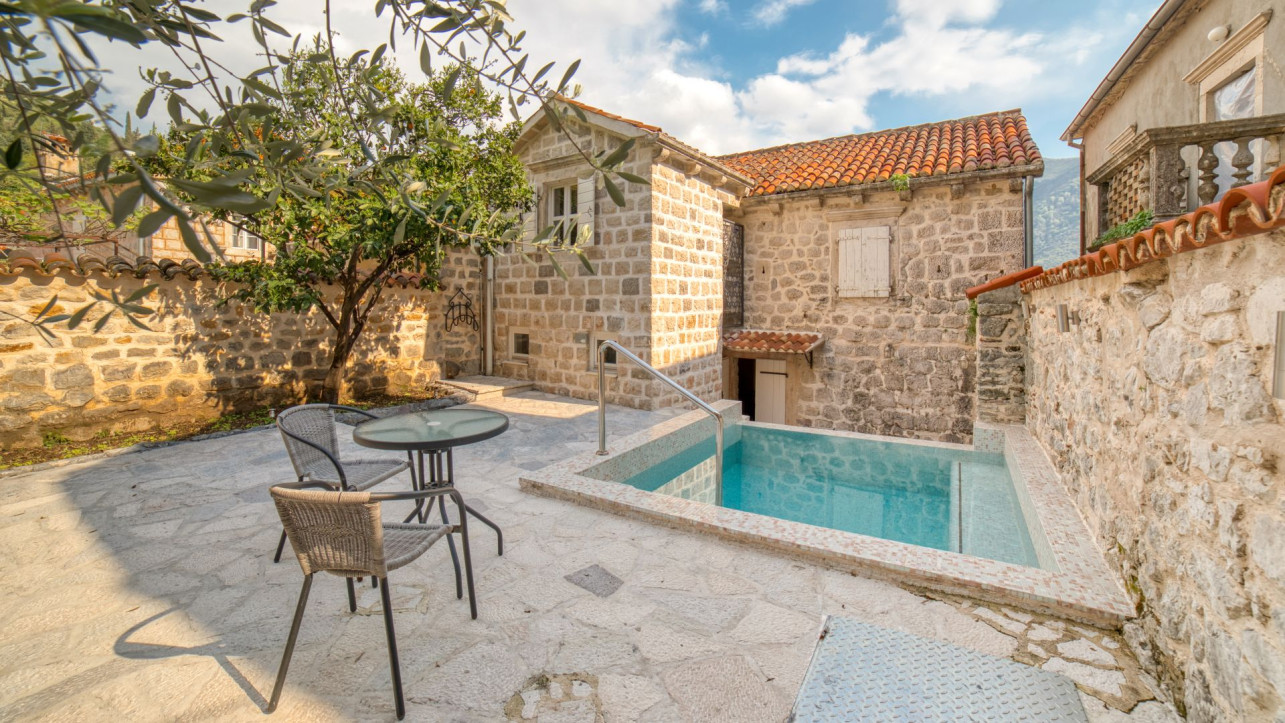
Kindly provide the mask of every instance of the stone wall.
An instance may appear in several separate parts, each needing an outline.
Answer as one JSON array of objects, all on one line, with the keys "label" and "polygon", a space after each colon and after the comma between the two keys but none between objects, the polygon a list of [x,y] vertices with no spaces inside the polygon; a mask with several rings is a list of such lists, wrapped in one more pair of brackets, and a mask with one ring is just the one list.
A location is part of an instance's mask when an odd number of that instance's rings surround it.
[{"label": "stone wall", "polygon": [[[1030,355],[1027,424],[1061,473],[1062,480],[1137,604],[1140,617],[1127,628],[1127,639],[1192,720],[1278,720],[1285,711],[1285,564],[1285,404],[1269,396],[1275,312],[1285,308],[1285,230],[1180,254],[1124,272],[1062,284],[1030,293]],[[1057,332],[1056,309],[1062,303],[1080,318],[1066,334]]]},{"label": "stone wall", "polygon": [[[586,399],[597,397],[597,376],[591,365],[591,348],[596,338],[612,338],[646,359],[650,352],[650,235],[652,207],[648,187],[622,183],[627,204],[618,208],[600,187],[595,199],[594,240],[584,253],[596,271],[592,275],[568,252],[558,256],[567,278],[561,278],[545,255],[533,252],[526,260],[516,247],[496,263],[496,374],[533,381],[542,391]],[[547,205],[546,187],[551,183],[573,180],[592,171],[567,138],[547,128],[528,134],[518,149],[537,195],[537,205]],[[609,401],[634,407],[649,408],[649,382],[629,372],[609,384]],[[621,139],[574,122],[566,124],[580,145],[591,153],[615,147]],[[651,147],[640,142],[622,169],[646,178],[650,175]],[[514,332],[530,335],[530,354],[524,359],[515,357],[512,346]],[[538,227],[548,224],[540,213]]]},{"label": "stone wall", "polygon": [[[722,396],[722,363],[720,355],[723,297],[723,227],[724,205],[733,206],[739,199],[701,178],[663,162],[652,166],[652,230],[651,261],[652,294],[651,305],[652,348],[651,363],[702,399],[712,401]],[[656,385],[657,406],[670,406],[681,401],[678,395],[667,388]]]},{"label": "stone wall", "polygon": [[1025,419],[1025,381],[1026,357],[1024,319],[1021,312],[1021,295],[1016,285],[980,294],[976,299],[976,315],[977,373],[976,412],[978,420],[996,423],[1022,423]]},{"label": "stone wall", "polygon": [[[796,421],[799,425],[957,442],[969,441],[974,418],[976,351],[968,330],[968,305],[964,290],[994,276],[1020,269],[1023,260],[1022,195],[1006,180],[915,188],[905,203],[896,192],[812,195],[797,200],[775,197],[743,204],[746,245],[746,328],[819,332],[826,338],[810,369],[799,363]],[[845,225],[891,225],[892,291],[888,298],[837,298],[834,267],[837,230]],[[889,210],[885,220],[861,216],[880,208]]]},{"label": "stone wall", "polygon": [[[496,263],[496,373],[535,382],[542,391],[585,399],[597,399],[596,342],[610,338],[668,374],[706,400],[718,400],[721,390],[722,234],[723,204],[736,202],[735,194],[716,188],[691,159],[675,156],[644,134],[621,169],[652,181],[651,186],[620,182],[626,205],[617,207],[598,182],[595,202],[593,243],[584,250],[595,272],[590,274],[569,252],[558,256],[568,278],[561,278],[543,253],[523,254],[516,248]],[[592,170],[567,138],[547,127],[530,130],[517,148],[537,194],[537,228],[546,226],[547,188],[588,175]],[[674,405],[680,397],[640,369],[624,363],[609,371],[608,398],[612,403],[647,409]],[[612,150],[624,139],[599,128],[572,121],[566,125],[581,148],[593,153]],[[524,359],[513,355],[513,334],[528,333],[531,353]]]},{"label": "stone wall", "polygon": [[[296,403],[316,394],[328,370],[332,328],[319,313],[262,315],[239,303],[218,304],[229,291],[205,276],[193,280],[181,274],[161,285],[144,303],[156,310],[144,331],[117,317],[96,333],[88,322],[72,332],[56,325],[56,338],[46,344],[28,324],[9,318],[0,327],[0,445],[24,446],[40,444],[43,433],[56,432],[73,439],[87,439],[100,432],[142,431],[179,422],[212,418],[232,410]],[[478,259],[471,254],[452,254],[443,274],[443,292],[386,288],[350,361],[350,382],[353,393],[413,391],[440,377],[478,371],[480,336],[468,326],[444,331],[445,298],[462,286],[479,305]],[[53,276],[26,273],[0,276],[0,311],[31,319],[55,293],[63,310],[73,310],[92,299],[91,292],[128,294],[157,278],[81,276],[64,272]]]}]

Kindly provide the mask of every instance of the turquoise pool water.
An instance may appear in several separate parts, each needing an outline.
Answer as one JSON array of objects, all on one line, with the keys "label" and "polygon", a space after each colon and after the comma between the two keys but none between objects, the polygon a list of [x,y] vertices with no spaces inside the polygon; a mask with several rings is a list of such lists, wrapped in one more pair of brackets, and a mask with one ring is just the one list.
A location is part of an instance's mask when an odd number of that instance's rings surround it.
[{"label": "turquoise pool water", "polygon": [[[832,435],[744,426],[739,441],[724,450],[723,507],[814,525],[1038,568],[1038,562],[1014,486],[1001,455],[841,437]],[[713,445],[712,438],[622,481],[639,489],[711,503],[715,503]]]}]

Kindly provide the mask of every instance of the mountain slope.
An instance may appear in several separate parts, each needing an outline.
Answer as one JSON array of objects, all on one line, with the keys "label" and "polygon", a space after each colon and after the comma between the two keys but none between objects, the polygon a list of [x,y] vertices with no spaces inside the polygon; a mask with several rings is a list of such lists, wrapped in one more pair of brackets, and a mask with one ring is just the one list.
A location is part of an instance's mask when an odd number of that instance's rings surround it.
[{"label": "mountain slope", "polygon": [[1079,213],[1079,158],[1045,158],[1045,168],[1043,176],[1036,179],[1033,196],[1034,216],[1034,262],[1047,268],[1051,268],[1079,255],[1080,218]]}]

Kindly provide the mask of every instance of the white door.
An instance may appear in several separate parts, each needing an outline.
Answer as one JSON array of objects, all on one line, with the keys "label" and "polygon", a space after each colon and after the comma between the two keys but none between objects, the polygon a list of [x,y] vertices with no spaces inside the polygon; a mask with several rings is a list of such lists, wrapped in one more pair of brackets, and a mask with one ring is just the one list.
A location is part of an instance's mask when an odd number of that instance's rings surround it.
[{"label": "white door", "polygon": [[787,362],[783,360],[765,359],[757,359],[755,367],[755,382],[754,421],[778,424],[785,424],[785,404],[787,373]]}]

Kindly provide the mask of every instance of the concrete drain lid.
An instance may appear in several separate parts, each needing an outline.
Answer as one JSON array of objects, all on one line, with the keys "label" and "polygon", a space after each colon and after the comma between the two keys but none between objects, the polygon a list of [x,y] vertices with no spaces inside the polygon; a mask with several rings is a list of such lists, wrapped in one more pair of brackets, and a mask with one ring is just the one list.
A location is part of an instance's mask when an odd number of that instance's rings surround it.
[{"label": "concrete drain lid", "polygon": [[595,564],[565,576],[566,580],[602,598],[606,598],[612,594],[623,584],[622,580],[600,566]]}]

